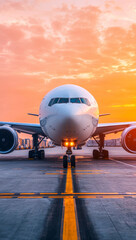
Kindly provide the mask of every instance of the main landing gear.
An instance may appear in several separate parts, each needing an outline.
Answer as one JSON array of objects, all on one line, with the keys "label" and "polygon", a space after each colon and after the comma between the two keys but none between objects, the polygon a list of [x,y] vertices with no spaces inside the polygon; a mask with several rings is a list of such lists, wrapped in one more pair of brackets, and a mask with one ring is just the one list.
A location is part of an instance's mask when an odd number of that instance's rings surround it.
[{"label": "main landing gear", "polygon": [[71,163],[71,167],[74,168],[75,168],[75,155],[72,155],[72,151],[71,148],[68,148],[68,150],[66,152],[67,155],[64,155],[63,158],[63,168],[67,168],[68,164],[69,161]]},{"label": "main landing gear", "polygon": [[45,150],[38,150],[39,146],[40,142],[41,143],[44,138],[43,137],[41,141],[38,141],[38,134],[34,134],[32,135],[33,139],[33,147],[34,149],[29,151],[29,153],[28,157],[31,158],[38,159],[36,158],[40,159],[44,159],[45,156],[44,151]]},{"label": "main landing gear", "polygon": [[93,152],[93,158],[96,159],[102,158],[103,159],[108,159],[109,157],[109,152],[107,150],[103,149],[104,147],[104,142],[105,136],[106,135],[103,134],[99,135],[99,140],[98,140],[94,138],[97,143],[98,143],[99,149],[99,150],[94,149]]}]

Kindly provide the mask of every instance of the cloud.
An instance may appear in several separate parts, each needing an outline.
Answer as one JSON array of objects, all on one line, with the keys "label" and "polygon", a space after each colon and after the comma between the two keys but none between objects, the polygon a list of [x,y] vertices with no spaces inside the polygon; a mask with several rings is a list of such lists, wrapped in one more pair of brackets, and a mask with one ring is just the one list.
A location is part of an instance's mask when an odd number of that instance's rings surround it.
[{"label": "cloud", "polygon": [[8,26],[1,24],[0,25],[0,45],[6,44],[11,41],[12,41],[12,42],[21,40],[23,36],[23,32],[22,31],[16,24],[12,24],[12,26]]},{"label": "cloud", "polygon": [[[64,5],[60,8],[56,8],[46,14],[43,15],[43,9],[39,10],[41,5],[38,5],[39,16],[37,17],[32,5],[31,13],[22,15],[23,8],[30,7],[30,1],[17,2],[21,4],[14,7],[10,5],[11,1],[5,1],[9,6],[8,11],[9,15],[17,12],[17,17],[9,18],[7,22],[1,21],[0,28],[0,71],[1,91],[0,89],[1,98],[6,102],[10,102],[7,97],[13,98],[14,105],[10,106],[13,112],[12,116],[16,114],[13,108],[17,97],[21,102],[21,107],[23,114],[26,110],[26,104],[23,108],[23,97],[25,96],[29,102],[27,106],[31,107],[37,98],[40,104],[41,95],[46,93],[54,87],[67,83],[74,83],[86,88],[93,93],[99,103],[103,108],[103,112],[108,112],[104,108],[113,106],[111,110],[117,109],[117,106],[125,106],[122,108],[133,108],[134,103],[130,101],[135,95],[135,79],[136,69],[135,65],[136,57],[136,46],[135,42],[136,36],[136,24],[131,24],[128,29],[120,26],[103,27],[102,18],[104,13],[100,8],[92,6],[81,7]],[[8,93],[4,98],[4,93],[8,86]],[[32,97],[36,91],[36,98]],[[125,105],[128,102],[129,107]],[[12,3],[17,4],[13,0]],[[0,109],[1,113],[4,109]]]},{"label": "cloud", "polygon": [[75,74],[75,70],[79,74],[84,74],[88,73],[95,76],[102,76],[106,73],[119,72],[135,72],[135,57],[136,47],[135,43],[136,33],[136,24],[132,24],[128,31],[120,27],[110,27],[107,29],[102,29],[100,23],[100,17],[102,13],[99,8],[90,6],[81,8],[79,9],[74,6],[69,7],[63,6],[63,13],[62,8],[56,9],[56,11],[48,24],[44,22],[38,22],[31,18],[27,20],[24,24],[19,22],[8,24],[0,24],[0,31],[1,61],[9,61],[14,70],[14,65],[19,65],[17,69],[21,72],[26,71],[42,72],[44,71],[50,74],[67,75]]},{"label": "cloud", "polygon": [[[96,78],[101,78],[108,73],[110,74],[116,72],[135,72],[135,57],[136,47],[135,43],[136,33],[136,25],[134,24],[127,30],[120,27],[110,27],[106,29],[102,29],[100,21],[102,13],[98,7],[87,6],[87,7],[78,8],[74,6],[68,7],[66,5],[61,8],[56,9],[53,16],[50,18],[50,22],[46,23],[45,21],[40,22],[33,18],[29,18],[23,22],[19,22],[8,24],[0,24],[0,44],[1,50],[0,57],[0,61],[2,68],[2,73],[8,74],[8,70],[12,73],[22,74],[26,72],[31,73],[44,72],[55,77],[64,76],[77,76],[73,78],[87,75]],[[5,71],[3,66],[5,62]]]},{"label": "cloud", "polygon": [[[43,22],[39,23],[35,23],[32,19],[28,19],[28,23],[25,22],[24,24],[20,22],[8,24],[0,24],[1,36],[1,42],[2,52],[7,53],[4,55],[2,55],[2,61],[8,58],[10,65],[14,70],[14,65],[20,64],[17,69],[22,72],[24,68],[28,71],[35,69],[39,72],[40,71],[47,71],[50,73],[54,72],[60,74],[64,74],[63,73],[67,74],[76,69],[81,69],[80,75],[89,72],[84,69],[82,71],[82,67],[86,64],[82,64],[79,58],[85,60],[83,61],[88,61],[96,55],[96,50],[99,40],[96,33],[95,27],[96,27],[100,12],[98,8],[92,7],[87,7],[80,9],[73,7],[69,8],[63,7],[64,12],[62,14],[62,9],[56,10],[55,19],[57,18],[57,21],[53,19],[50,22],[50,24],[46,24]],[[76,18],[72,19],[73,14]]]},{"label": "cloud", "polygon": [[113,108],[129,108],[136,107],[136,104],[125,104],[121,105],[112,105]]}]

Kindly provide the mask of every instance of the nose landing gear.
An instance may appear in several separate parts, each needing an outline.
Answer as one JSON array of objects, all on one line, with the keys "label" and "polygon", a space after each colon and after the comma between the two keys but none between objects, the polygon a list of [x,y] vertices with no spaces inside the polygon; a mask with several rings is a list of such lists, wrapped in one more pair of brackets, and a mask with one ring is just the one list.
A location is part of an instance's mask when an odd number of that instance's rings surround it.
[{"label": "nose landing gear", "polygon": [[63,158],[63,168],[67,168],[68,166],[68,162],[72,163],[71,164],[71,167],[74,168],[75,168],[75,155],[71,155],[72,153],[72,152],[71,148],[68,148],[66,152],[67,155],[64,155]]}]

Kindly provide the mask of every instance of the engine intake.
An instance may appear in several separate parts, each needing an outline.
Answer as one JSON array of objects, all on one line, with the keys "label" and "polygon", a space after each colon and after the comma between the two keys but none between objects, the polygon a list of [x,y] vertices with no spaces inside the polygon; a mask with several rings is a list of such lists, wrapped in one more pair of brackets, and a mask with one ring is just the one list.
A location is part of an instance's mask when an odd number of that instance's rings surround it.
[{"label": "engine intake", "polygon": [[136,126],[131,126],[127,128],[122,132],[121,138],[121,142],[122,146],[126,151],[131,153],[136,154]]},{"label": "engine intake", "polygon": [[18,144],[18,136],[16,131],[10,127],[6,126],[2,126],[1,128],[0,126],[0,153],[2,154],[6,154],[11,152],[16,149],[16,148]]}]

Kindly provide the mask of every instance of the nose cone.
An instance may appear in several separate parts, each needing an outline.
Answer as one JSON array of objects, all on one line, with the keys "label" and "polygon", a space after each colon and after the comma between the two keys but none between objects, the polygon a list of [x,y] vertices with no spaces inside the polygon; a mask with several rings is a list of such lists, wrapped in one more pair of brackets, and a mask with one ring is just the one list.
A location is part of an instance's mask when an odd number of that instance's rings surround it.
[{"label": "nose cone", "polygon": [[91,116],[87,115],[89,114],[85,114],[81,111],[80,107],[74,107],[76,108],[70,107],[72,108],[66,109],[64,111],[62,115],[61,113],[61,125],[60,129],[61,135],[61,139],[69,138],[70,139],[75,139],[77,140],[82,138],[83,136],[84,140],[86,137],[84,136],[86,133],[86,129],[91,126]]},{"label": "nose cone", "polygon": [[89,129],[91,126],[92,120],[91,115],[88,114],[83,112],[79,105],[69,104],[70,105],[66,105],[56,108],[57,111],[52,115],[48,118],[46,126],[47,131],[48,135],[56,144],[60,145],[62,141],[66,139],[70,139],[77,140],[78,143],[81,142],[85,141],[90,136],[91,130]]},{"label": "nose cone", "polygon": [[70,105],[68,106],[63,109],[61,109],[61,134],[63,135],[67,135],[67,137],[73,137],[71,136],[76,137],[77,135],[77,131],[81,130],[80,129],[80,120],[83,113],[82,112],[80,106],[73,106]]},{"label": "nose cone", "polygon": [[52,116],[48,119],[46,127],[48,135],[54,142],[60,144],[64,138],[65,139],[68,138],[77,139],[81,130],[81,120],[82,112],[80,108],[80,106],[76,106],[69,104],[71,105],[66,105],[56,108],[56,111],[53,116]]},{"label": "nose cone", "polygon": [[80,125],[80,120],[78,119],[80,119],[79,115],[74,115],[68,114],[70,115],[66,114],[68,115],[64,115],[62,119],[61,129],[61,133],[62,139],[65,138],[77,138],[78,136],[78,132],[80,132],[81,124]]}]

